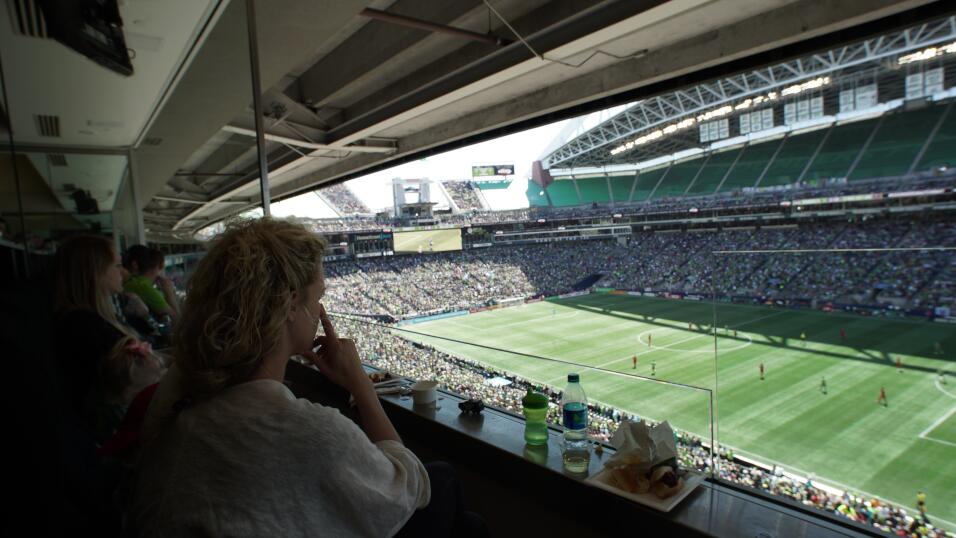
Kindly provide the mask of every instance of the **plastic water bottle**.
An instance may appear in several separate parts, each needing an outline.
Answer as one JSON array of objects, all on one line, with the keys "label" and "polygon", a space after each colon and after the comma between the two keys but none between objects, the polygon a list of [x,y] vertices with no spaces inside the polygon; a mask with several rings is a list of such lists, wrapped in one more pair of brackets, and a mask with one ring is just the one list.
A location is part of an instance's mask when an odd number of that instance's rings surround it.
[{"label": "plastic water bottle", "polygon": [[566,470],[575,473],[587,473],[589,461],[589,444],[587,435],[588,409],[586,395],[580,383],[579,374],[573,373],[568,375],[568,383],[563,393],[561,403],[564,431],[564,448],[563,461]]}]

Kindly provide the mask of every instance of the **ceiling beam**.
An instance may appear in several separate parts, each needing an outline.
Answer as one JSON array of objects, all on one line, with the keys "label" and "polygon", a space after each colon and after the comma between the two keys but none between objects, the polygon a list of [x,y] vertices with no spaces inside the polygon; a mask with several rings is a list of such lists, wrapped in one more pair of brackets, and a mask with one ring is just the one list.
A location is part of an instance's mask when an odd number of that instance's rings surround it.
[{"label": "ceiling beam", "polygon": [[[420,29],[400,27],[377,20],[371,20],[332,51],[314,64],[299,77],[297,90],[306,105],[318,108],[327,105],[338,96],[356,94],[356,85],[373,72],[389,65],[398,55],[426,39],[430,34]],[[399,0],[388,7],[392,13],[414,18],[427,18],[436,23],[449,24],[481,5],[478,0],[443,0],[439,2],[423,2],[419,0]]]},{"label": "ceiling beam", "polygon": [[[265,133],[263,137],[267,140],[283,144],[315,150],[340,151],[344,151],[362,153],[394,153],[397,149],[392,146],[385,146],[339,145],[319,144],[277,135],[269,133]],[[232,133],[253,137],[257,136],[255,130],[245,128],[231,125],[224,125],[222,130]]]},{"label": "ceiling beam", "polygon": [[484,34],[447,25],[389,12],[370,8],[365,8],[359,15],[382,21],[438,33],[442,33],[496,46],[506,46],[514,42],[514,40],[488,34]]}]

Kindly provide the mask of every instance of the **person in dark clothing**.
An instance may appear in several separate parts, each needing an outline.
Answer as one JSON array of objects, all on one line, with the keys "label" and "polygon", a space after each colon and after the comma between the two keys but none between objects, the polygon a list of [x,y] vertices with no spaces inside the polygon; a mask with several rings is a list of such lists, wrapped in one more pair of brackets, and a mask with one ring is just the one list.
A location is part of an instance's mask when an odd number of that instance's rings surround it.
[{"label": "person in dark clothing", "polygon": [[64,243],[57,253],[56,320],[55,332],[57,360],[61,376],[60,383],[68,402],[80,413],[95,382],[98,365],[120,339],[126,336],[138,336],[118,319],[112,300],[114,294],[122,292],[122,266],[111,240],[100,236],[77,236]]}]

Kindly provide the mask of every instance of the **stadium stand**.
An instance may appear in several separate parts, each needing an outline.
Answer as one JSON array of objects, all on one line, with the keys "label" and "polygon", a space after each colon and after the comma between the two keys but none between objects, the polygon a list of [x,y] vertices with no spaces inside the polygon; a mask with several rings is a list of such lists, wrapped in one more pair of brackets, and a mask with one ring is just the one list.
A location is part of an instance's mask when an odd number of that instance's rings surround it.
[{"label": "stadium stand", "polygon": [[935,167],[948,166],[953,166],[956,162],[953,153],[953,148],[956,148],[956,113],[952,104],[949,104],[944,112],[943,121],[935,136],[930,143],[917,166],[917,170],[928,170]]},{"label": "stadium stand", "polygon": [[758,143],[753,143],[743,148],[740,158],[731,170],[726,180],[720,187],[719,192],[724,192],[755,186],[770,163],[784,139],[781,138]]},{"label": "stadium stand", "polygon": [[805,174],[804,181],[816,181],[824,179],[845,177],[850,168],[870,134],[877,125],[878,119],[869,119],[835,126],[831,128],[831,132]]},{"label": "stadium stand", "polygon": [[628,174],[630,175],[618,176],[613,176],[609,178],[611,184],[612,200],[615,202],[628,202],[636,179],[636,174]]},{"label": "stadium stand", "polygon": [[[871,247],[889,244],[915,248],[932,247],[956,236],[956,224],[949,222],[924,222],[868,221],[864,223],[823,223],[791,228],[636,234],[628,245],[599,241],[514,246],[420,256],[390,257],[328,263],[330,304],[335,311],[368,314],[381,314],[400,318],[487,304],[507,298],[557,294],[574,289],[574,285],[588,276],[603,273],[602,285],[619,288],[687,293],[708,293],[715,289],[722,294],[792,300],[814,299],[855,304],[892,303],[902,307],[956,306],[956,298],[946,292],[953,284],[945,279],[937,283],[937,275],[949,275],[953,270],[953,256],[932,251],[859,255],[834,250]],[[808,253],[774,252],[718,256],[712,252],[798,250],[819,249],[835,251]]]},{"label": "stadium stand", "polygon": [[594,178],[575,179],[580,193],[581,199],[593,203],[605,203],[609,202],[611,198],[608,189],[606,178],[602,177]]},{"label": "stadium stand", "polygon": [[648,199],[655,188],[670,168],[665,167],[651,170],[642,170],[637,178],[631,201],[644,201]]},{"label": "stadium stand", "polygon": [[767,187],[792,184],[797,182],[806,166],[823,140],[827,135],[829,128],[825,128],[803,133],[793,133],[784,140],[780,149],[773,161],[756,186],[760,187]]},{"label": "stadium stand", "polygon": [[341,215],[348,215],[364,213],[369,213],[369,209],[353,194],[346,185],[341,183],[322,188],[320,192],[338,211]]},{"label": "stadium stand", "polygon": [[670,169],[665,180],[660,183],[650,196],[653,199],[676,196],[682,196],[696,176],[703,163],[704,159],[699,158],[671,165]]},{"label": "stadium stand", "polygon": [[558,206],[570,206],[581,205],[582,203],[575,186],[575,181],[570,179],[564,180],[557,180],[547,187],[547,194],[550,198],[551,205]]},{"label": "stadium stand", "polygon": [[897,112],[884,116],[869,145],[860,157],[859,165],[850,173],[848,180],[854,180],[869,178],[899,176],[908,172],[913,162],[939,118],[940,108],[935,106],[912,111]]},{"label": "stadium stand", "polygon": [[484,209],[475,191],[475,187],[473,183],[469,181],[443,181],[442,184],[460,210],[465,211],[479,210]]},{"label": "stadium stand", "polygon": [[727,173],[734,164],[740,154],[741,150],[740,148],[731,150],[712,153],[705,164],[702,167],[695,181],[689,188],[687,194],[692,195],[709,195],[715,192]]}]

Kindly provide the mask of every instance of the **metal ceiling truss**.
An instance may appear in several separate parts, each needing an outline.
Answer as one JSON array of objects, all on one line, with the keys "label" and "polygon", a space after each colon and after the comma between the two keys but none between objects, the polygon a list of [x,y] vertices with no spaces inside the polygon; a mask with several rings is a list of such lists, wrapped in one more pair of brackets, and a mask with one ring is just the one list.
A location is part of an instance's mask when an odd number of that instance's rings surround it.
[{"label": "metal ceiling truss", "polygon": [[615,116],[559,147],[544,159],[545,168],[571,168],[581,161],[610,160],[610,146],[626,142],[640,133],[658,128],[686,116],[699,114],[749,97],[761,95],[807,80],[865,64],[876,64],[888,58],[956,39],[956,15],[947,18],[898,31],[828,51],[678,90],[639,101]]}]

